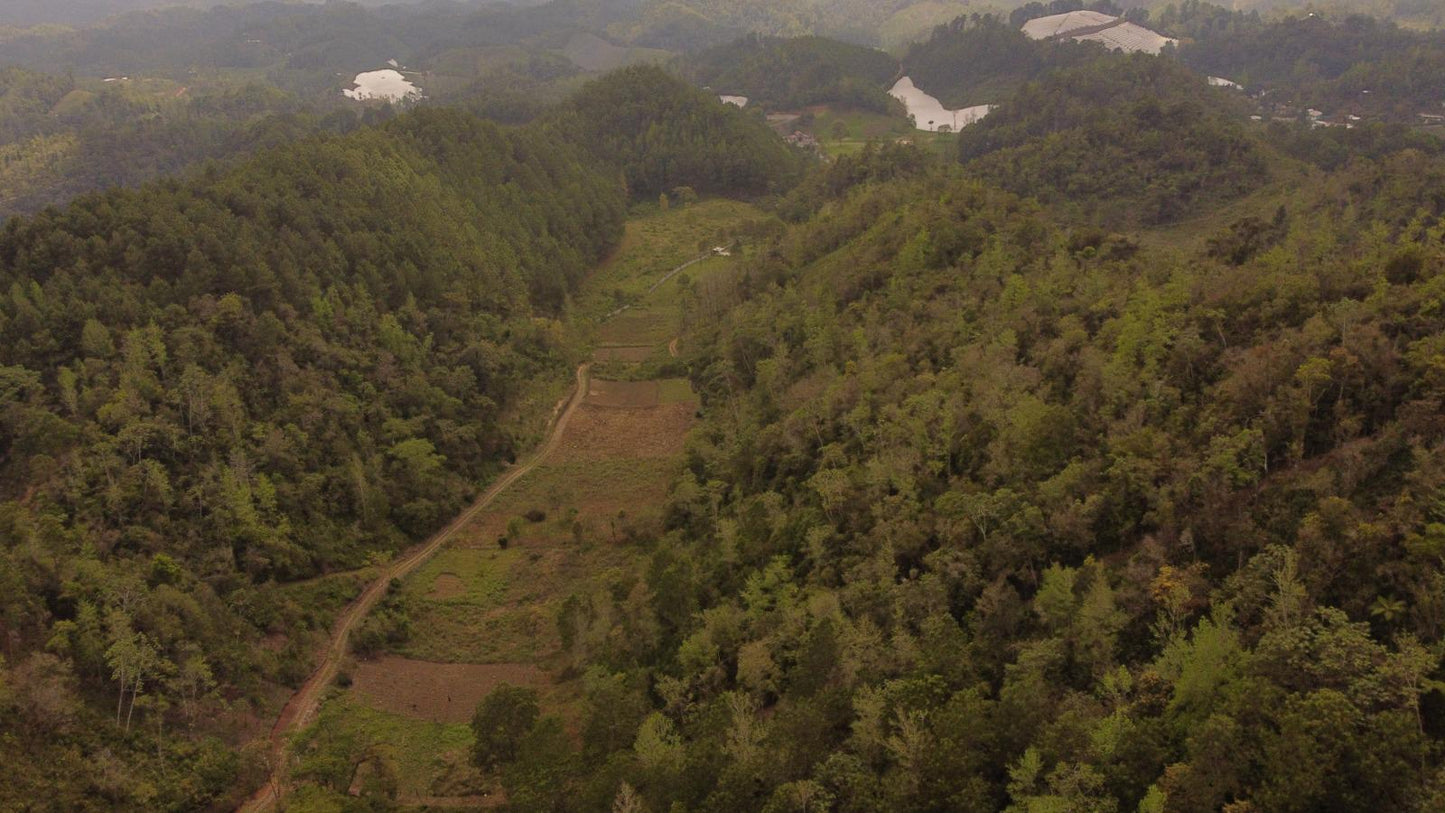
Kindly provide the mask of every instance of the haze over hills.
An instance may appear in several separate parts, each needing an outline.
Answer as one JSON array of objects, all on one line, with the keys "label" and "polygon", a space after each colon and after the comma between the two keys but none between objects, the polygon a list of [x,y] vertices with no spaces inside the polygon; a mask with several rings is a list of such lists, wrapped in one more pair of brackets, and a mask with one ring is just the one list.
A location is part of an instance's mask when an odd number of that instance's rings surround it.
[{"label": "haze over hills", "polygon": [[[92,24],[114,16],[131,12],[172,8],[207,8],[222,5],[240,5],[234,0],[8,0],[0,9],[0,26],[32,26],[46,24]],[[409,3],[430,2],[434,0],[348,0],[363,5],[403,5]],[[287,0],[287,2],[320,4],[327,0]],[[500,0],[476,0],[477,4],[485,2],[500,2]]]}]

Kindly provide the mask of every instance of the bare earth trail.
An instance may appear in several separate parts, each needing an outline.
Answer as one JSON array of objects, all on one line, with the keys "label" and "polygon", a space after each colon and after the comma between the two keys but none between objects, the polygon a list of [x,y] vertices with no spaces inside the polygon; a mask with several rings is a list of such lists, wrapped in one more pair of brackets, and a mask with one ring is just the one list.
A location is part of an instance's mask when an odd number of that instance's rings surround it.
[{"label": "bare earth trail", "polygon": [[[496,502],[499,496],[534,471],[561,447],[569,425],[584,405],[605,406],[594,392],[589,363],[577,367],[575,389],[565,402],[558,405],[545,440],[525,461],[509,469],[464,511],[432,537],[382,568],[359,596],[338,615],[316,669],[281,711],[270,733],[268,755],[269,780],[237,809],[241,811],[268,811],[282,806],[289,792],[290,738],[314,721],[343,661],[349,656],[349,638],[388,591],[392,582],[413,574]],[[408,807],[471,809],[492,808],[505,800],[500,794],[485,796],[417,796],[398,800]],[[649,298],[685,270],[716,255],[709,250],[672,268],[648,287],[643,299]],[[665,344],[669,357],[679,356],[679,338],[675,336]],[[605,315],[599,322],[607,322],[636,306],[634,302]],[[591,425],[583,416],[580,426]],[[656,427],[641,430],[650,435]]]},{"label": "bare earth trail", "polygon": [[325,651],[315,670],[284,707],[270,733],[269,760],[271,775],[265,785],[240,806],[239,811],[259,811],[271,809],[281,800],[285,786],[289,737],[309,723],[315,715],[325,692],[335,679],[341,663],[347,655],[350,635],[386,593],[392,580],[406,577],[427,561],[511,485],[532,471],[559,445],[567,425],[588,394],[590,377],[588,363],[577,368],[575,390],[554,420],[544,443],[523,462],[510,468],[469,507],[438,533],[386,566],[358,597],[337,617]]}]

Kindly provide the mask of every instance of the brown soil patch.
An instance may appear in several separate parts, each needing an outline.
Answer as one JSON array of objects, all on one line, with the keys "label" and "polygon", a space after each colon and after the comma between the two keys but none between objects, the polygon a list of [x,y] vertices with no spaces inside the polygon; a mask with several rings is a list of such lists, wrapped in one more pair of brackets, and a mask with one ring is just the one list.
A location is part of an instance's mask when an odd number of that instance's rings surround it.
[{"label": "brown soil patch", "polygon": [[549,683],[546,674],[532,664],[451,664],[412,660],[398,657],[386,657],[359,663],[353,673],[353,690],[359,698],[374,708],[391,713],[438,722],[460,723],[469,721],[479,703],[495,688],[503,683],[541,688]]},{"label": "brown soil patch", "polygon": [[641,363],[646,361],[653,355],[655,348],[651,345],[642,345],[640,346],[625,346],[603,347],[594,351],[593,360],[599,363],[615,362],[628,363]]},{"label": "brown soil patch", "polygon": [[562,440],[562,452],[568,460],[582,461],[672,457],[683,453],[686,434],[694,419],[695,407],[689,404],[675,404],[629,409],[584,404],[577,411]]},{"label": "brown soil patch", "polygon": [[492,809],[504,806],[507,800],[504,790],[499,789],[492,794],[485,796],[441,797],[432,796],[428,797],[404,797],[400,800],[407,806],[428,809],[444,809],[475,810]]},{"label": "brown soil patch", "polygon": [[660,386],[657,381],[619,382],[593,379],[590,384],[585,404],[590,406],[611,407],[655,407],[660,401]]},{"label": "brown soil patch", "polygon": [[463,595],[466,591],[466,583],[458,576],[451,573],[440,573],[435,580],[432,591],[428,595],[428,599],[443,600]]},{"label": "brown soil patch", "polygon": [[596,339],[603,347],[627,347],[647,344],[653,346],[664,344],[675,334],[674,317],[645,306],[627,309],[615,315],[597,329]]}]

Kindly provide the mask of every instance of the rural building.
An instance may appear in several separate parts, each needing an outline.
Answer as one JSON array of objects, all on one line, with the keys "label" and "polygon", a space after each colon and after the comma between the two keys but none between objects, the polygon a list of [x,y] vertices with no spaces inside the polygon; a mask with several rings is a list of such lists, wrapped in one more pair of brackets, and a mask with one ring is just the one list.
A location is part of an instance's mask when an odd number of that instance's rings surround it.
[{"label": "rural building", "polygon": [[800,131],[795,131],[784,139],[786,142],[795,146],[812,149],[817,148],[819,144],[815,137],[810,134]]},{"label": "rural building", "polygon": [[1093,11],[1082,10],[1038,18],[1029,21],[1021,28],[1024,34],[1034,40],[1056,40],[1066,38],[1082,42],[1088,41],[1099,42],[1109,49],[1131,53],[1146,53],[1158,55],[1167,44],[1177,44],[1178,41],[1121,18]]}]

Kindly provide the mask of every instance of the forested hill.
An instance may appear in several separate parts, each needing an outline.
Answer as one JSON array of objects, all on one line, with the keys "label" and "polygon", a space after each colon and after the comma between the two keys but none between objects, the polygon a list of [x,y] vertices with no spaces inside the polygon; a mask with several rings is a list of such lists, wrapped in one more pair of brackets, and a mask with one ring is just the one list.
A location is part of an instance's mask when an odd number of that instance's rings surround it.
[{"label": "forested hill", "polygon": [[1092,57],[1075,67],[1053,71],[1019,89],[982,121],[963,130],[958,139],[959,157],[974,173],[1007,189],[1053,204],[1079,218],[1112,227],[1160,224],[1207,210],[1265,184],[1271,171],[1261,139],[1246,128],[1248,109],[1232,94],[1208,87],[1204,78],[1171,60],[1139,55],[1104,54],[1091,49]]},{"label": "forested hill", "polygon": [[985,15],[959,18],[936,28],[928,38],[912,46],[903,60],[903,70],[922,88],[950,107],[962,107],[999,103],[1024,84],[1053,70],[1079,65],[1099,55],[1099,46],[1070,41],[1042,42],[1031,40],[1016,27],[997,17]]},{"label": "forested hill", "polygon": [[583,87],[551,120],[560,133],[591,150],[600,160],[623,168],[629,189],[635,196],[655,198],[683,186],[703,194],[754,196],[784,192],[799,180],[805,166],[803,158],[779,139],[760,118],[718,101],[717,96],[703,91],[655,66],[642,65],[616,71]]},{"label": "forested hill", "polygon": [[322,112],[309,109],[295,96],[258,82],[226,87],[194,88],[161,79],[106,83],[11,68],[0,68],[0,218],[37,211],[45,206],[62,204],[80,194],[119,185],[134,185],[208,159],[229,160],[320,132],[344,133],[354,129],[363,121],[377,122],[392,114],[384,108]]},{"label": "forested hill", "polygon": [[[309,668],[305,634],[336,593],[287,593],[268,584],[366,564],[369,553],[395,550],[445,521],[517,447],[498,417],[531,378],[566,373],[558,335],[550,321],[575,283],[620,236],[624,197],[618,175],[565,143],[499,128],[459,112],[421,111],[376,129],[297,143],[226,171],[83,198],[67,208],[7,222],[0,241],[0,387],[4,390],[0,582],[0,634],[5,659],[18,665],[0,699],[6,710],[0,809],[48,797],[58,806],[198,809],[230,789],[241,763],[210,736],[231,735],[217,688],[242,712],[270,680],[296,680]],[[83,696],[109,696],[112,710],[119,684],[125,708],[138,704],[152,734],[140,742]],[[118,750],[128,767],[107,780],[84,765],[98,752]],[[183,702],[192,737],[162,738],[159,729]],[[162,780],[185,765],[190,781]],[[257,645],[268,634],[280,640],[280,649]]]},{"label": "forested hill", "polygon": [[[8,220],[0,230],[0,449],[0,739],[0,810],[53,794],[59,809],[192,809],[224,804],[260,767],[235,748],[267,698],[308,673],[315,636],[366,575],[365,567],[436,530],[530,441],[535,419],[518,417],[519,399],[549,380],[570,380],[573,354],[561,322],[577,284],[618,243],[629,198],[690,188],[707,193],[762,195],[786,192],[804,162],[760,121],[657,69],[632,69],[604,78],[532,126],[507,129],[460,111],[430,106],[344,135],[315,134],[230,165],[209,164],[187,176],[81,197],[70,205]],[[102,778],[83,768],[99,754],[114,754],[125,766]]]},{"label": "forested hill", "polygon": [[1445,272],[1445,209],[1431,191],[1442,165],[1410,149],[1375,160],[1358,156],[1347,170],[1294,196],[1274,219],[1241,219],[1198,248],[1145,246],[1121,234],[1063,227],[1039,206],[952,169],[925,168],[886,148],[839,173],[864,183],[826,198],[820,214],[697,295],[684,348],[705,409],[645,575],[649,605],[608,595],[579,595],[557,621],[564,634],[608,617],[614,632],[575,647],[580,664],[615,675],[595,682],[579,753],[544,752],[525,737],[504,777],[535,794],[544,775],[550,800],[577,800],[576,809],[630,809],[903,811],[1439,811],[1445,804],[1441,667],[1445,586],[1445,323],[1439,303]]},{"label": "forested hill", "polygon": [[892,101],[886,92],[898,76],[898,63],[892,56],[878,50],[817,37],[785,39],[753,36],[682,58],[678,65],[687,78],[716,92],[743,96],[766,109],[795,109],[822,103],[837,103],[878,112],[888,112]]},{"label": "forested hill", "polygon": [[1297,115],[1305,108],[1314,107],[1335,118],[1350,114],[1418,124],[1418,113],[1445,114],[1445,31],[1412,31],[1382,20],[1357,15],[1300,13],[1279,19],[1266,18],[1192,0],[1164,11],[1159,23],[1184,39],[1178,51],[1181,61],[1202,72],[1239,82],[1254,92],[1267,92],[1266,101],[1277,115]]}]

